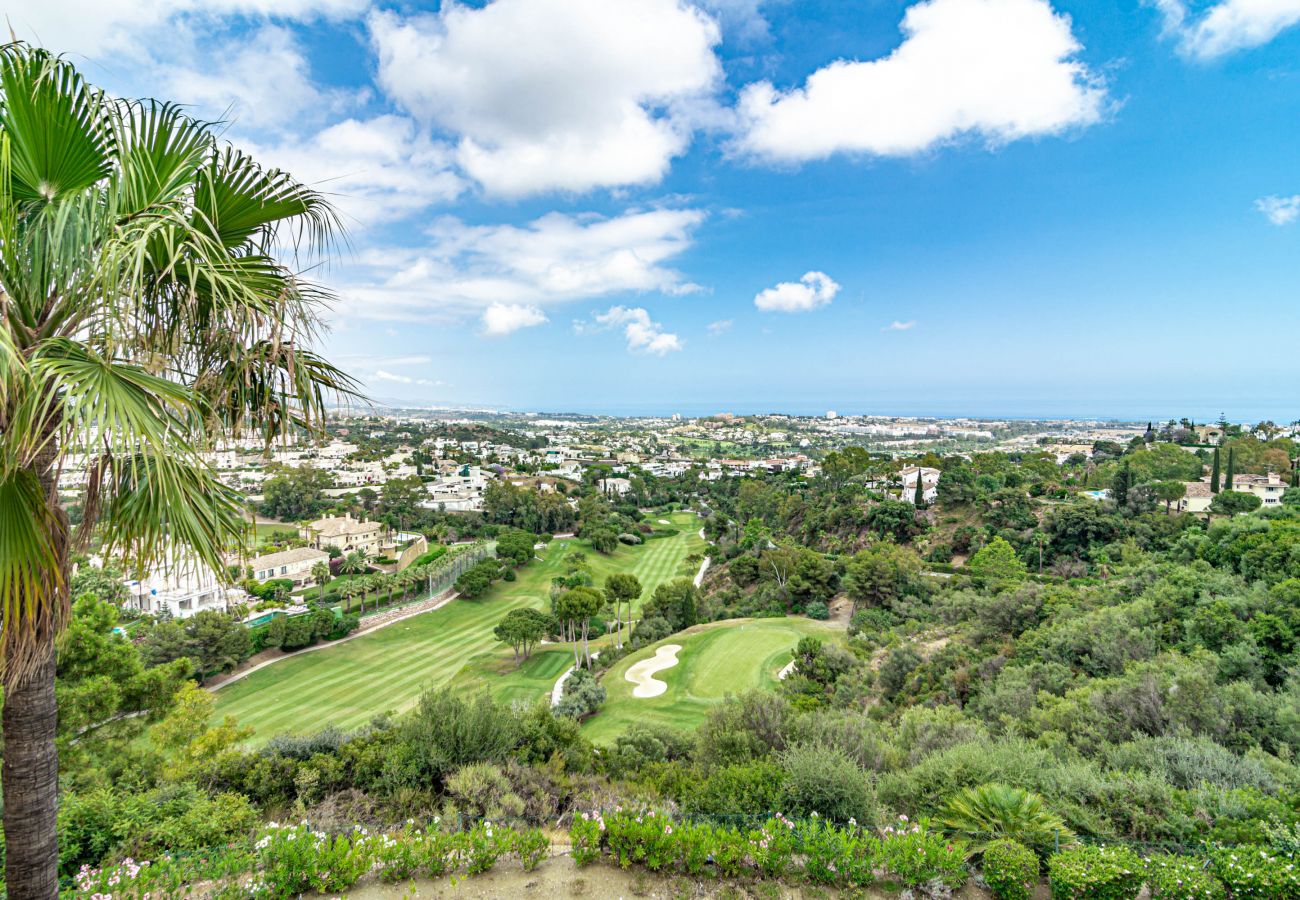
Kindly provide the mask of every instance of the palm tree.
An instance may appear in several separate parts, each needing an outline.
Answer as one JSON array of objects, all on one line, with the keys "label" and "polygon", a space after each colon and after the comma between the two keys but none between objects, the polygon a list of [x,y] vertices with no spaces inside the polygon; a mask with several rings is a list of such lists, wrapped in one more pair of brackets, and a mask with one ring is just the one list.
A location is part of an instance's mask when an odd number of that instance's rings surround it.
[{"label": "palm tree", "polygon": [[[69,555],[84,550],[97,527],[105,550],[138,571],[176,553],[188,555],[223,573],[222,548],[247,535],[239,496],[221,483],[200,455],[217,437],[256,428],[268,444],[297,426],[318,427],[329,391],[353,393],[354,382],[304,347],[316,333],[319,303],[328,297],[270,254],[286,244],[310,254],[328,247],[337,217],[319,195],[220,142],[213,129],[165,103],[116,101],[86,83],[68,62],[17,42],[0,47],[0,601],[3,671],[3,821],[6,840],[5,881],[10,898],[51,898],[57,895],[55,638],[69,614]],[[85,453],[90,459],[80,501],[84,519],[74,530],[58,501],[57,482],[68,455]]]},{"label": "palm tree", "polygon": [[325,590],[331,578],[329,565],[325,562],[318,562],[312,566],[310,573],[313,579],[320,587],[320,601],[323,605],[325,601]]},{"label": "palm tree", "polygon": [[1073,841],[1074,835],[1059,816],[1048,809],[1040,795],[1020,788],[999,784],[987,784],[969,788],[950,798],[942,822],[944,827],[969,841],[972,855],[981,853],[989,843],[1002,839],[1016,840],[1043,855],[1058,843],[1063,844]]},{"label": "palm tree", "polygon": [[384,577],[384,585],[387,595],[387,602],[390,607],[393,601],[393,593],[397,585],[397,580],[395,576],[391,574]]},{"label": "palm tree", "polygon": [[[352,600],[357,596],[360,591],[358,583],[354,580],[350,580],[343,585],[340,591],[341,596],[344,598],[346,612],[350,613],[352,608]],[[363,597],[361,609],[362,614],[364,614],[364,599]]]},{"label": "palm tree", "polygon": [[356,575],[366,573],[369,569],[369,564],[364,550],[355,550],[345,554],[339,567],[341,573]]},{"label": "palm tree", "polygon": [[363,590],[373,598],[375,610],[380,607],[379,598],[379,593],[382,589],[384,580],[386,576],[382,573],[376,573],[365,577],[362,581]]}]

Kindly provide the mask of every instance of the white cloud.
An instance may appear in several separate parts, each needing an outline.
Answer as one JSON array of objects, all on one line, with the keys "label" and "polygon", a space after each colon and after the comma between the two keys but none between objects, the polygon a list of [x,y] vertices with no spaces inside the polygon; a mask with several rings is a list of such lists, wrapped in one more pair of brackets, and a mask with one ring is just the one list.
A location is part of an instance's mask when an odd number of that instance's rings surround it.
[{"label": "white cloud", "polygon": [[592,188],[657,183],[688,144],[700,109],[721,81],[721,67],[712,49],[720,40],[717,24],[705,14],[676,0],[497,0],[479,9],[451,2],[439,13],[403,17],[391,12],[372,12],[368,24],[379,59],[378,82],[393,99],[413,114],[460,136],[457,154],[462,168],[492,194],[518,196],[551,190],[584,191]]},{"label": "white cloud", "polygon": [[481,314],[485,334],[491,336],[503,336],[520,329],[539,325],[548,321],[547,316],[536,306],[531,305],[493,303]]},{"label": "white cloud", "polygon": [[894,320],[891,324],[882,328],[882,331],[905,331],[914,328],[916,324],[915,320],[902,321]]},{"label": "white cloud", "polygon": [[782,282],[757,294],[754,299],[755,306],[761,311],[800,312],[810,311],[829,304],[840,290],[840,286],[824,273],[817,271],[811,271],[804,274],[798,282]]},{"label": "white cloud", "polygon": [[908,8],[901,23],[904,40],[888,57],[867,61],[838,60],[814,72],[802,87],[782,92],[766,82],[750,85],[742,93],[738,107],[743,127],[738,146],[752,155],[775,161],[796,161],[823,158],[839,152],[893,156],[910,155],[965,136],[980,136],[994,145],[1036,135],[1054,134],[1098,121],[1104,112],[1107,94],[1095,75],[1075,56],[1082,48],[1072,33],[1070,17],[1056,13],[1046,0],[925,0]]},{"label": "white cloud", "polygon": [[190,18],[206,26],[224,17],[237,16],[284,21],[302,21],[320,18],[337,19],[360,14],[368,5],[368,0],[93,0],[41,0],[22,4],[16,9],[6,10],[9,23],[21,39],[40,44],[54,51],[92,57],[115,52],[151,50],[160,38],[168,42],[163,46],[173,49],[177,22]]},{"label": "white cloud", "polygon": [[[343,109],[357,100],[357,92],[320,89],[311,79],[310,64],[291,30],[268,24],[254,34],[215,48],[192,48],[174,58],[187,60],[187,66],[163,61],[151,78],[165,87],[169,98],[193,107],[200,117],[219,117],[241,129],[260,127],[283,132],[303,126],[304,120],[320,122],[328,112]],[[195,66],[194,56],[208,57]]]},{"label": "white cloud", "polygon": [[769,25],[760,8],[769,0],[698,0],[698,5],[717,17],[723,27],[726,34],[738,38],[742,44],[753,44],[768,39],[770,35]]},{"label": "white cloud", "polygon": [[1265,215],[1271,223],[1277,226],[1289,225],[1300,218],[1300,194],[1286,197],[1271,196],[1259,199],[1255,203],[1256,209]]},{"label": "white cloud", "polygon": [[380,369],[373,373],[368,380],[372,381],[385,382],[407,385],[414,385],[430,387],[437,386],[442,382],[393,373]]},{"label": "white cloud", "polygon": [[1175,35],[1183,52],[1198,59],[1211,59],[1238,50],[1256,47],[1267,43],[1284,30],[1300,23],[1300,0],[1222,0],[1197,16],[1190,15],[1186,0],[1154,0],[1163,15],[1167,33]]},{"label": "white cloud", "polygon": [[713,321],[707,325],[706,330],[709,337],[717,337],[729,331],[734,324],[734,320],[730,319]]},{"label": "white cloud", "polygon": [[612,218],[551,213],[524,225],[470,226],[455,218],[442,219],[429,228],[430,244],[426,248],[371,250],[361,256],[362,270],[372,278],[344,288],[341,313],[373,318],[452,321],[481,313],[493,305],[545,307],[624,292],[688,293],[699,289],[667,264],[691,245],[695,227],[705,218],[701,211],[685,209],[630,211]]},{"label": "white cloud", "polygon": [[300,180],[330,195],[345,216],[363,224],[384,223],[422,210],[433,204],[455,199],[464,189],[464,183],[451,169],[451,148],[424,137],[411,119],[396,115],[382,115],[366,120],[346,119],[302,139],[287,139],[279,144],[258,147],[242,142],[261,163],[284,168]]},{"label": "white cloud", "polygon": [[661,324],[653,321],[646,309],[638,307],[613,306],[605,312],[593,316],[599,328],[622,327],[629,351],[661,356],[680,351],[684,344],[676,334],[663,331]]}]

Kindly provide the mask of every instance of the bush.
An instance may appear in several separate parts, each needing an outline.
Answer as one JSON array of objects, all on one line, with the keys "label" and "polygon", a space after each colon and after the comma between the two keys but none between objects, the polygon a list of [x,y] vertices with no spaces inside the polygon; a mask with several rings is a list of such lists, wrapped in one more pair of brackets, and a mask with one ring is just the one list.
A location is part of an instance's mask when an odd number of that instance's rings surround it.
[{"label": "bush", "polygon": [[798,817],[820,816],[835,822],[872,822],[875,817],[875,799],[866,775],[841,749],[816,744],[805,744],[790,748],[781,755],[781,763],[786,772],[782,792],[785,808]]},{"label": "bush", "polygon": [[990,890],[998,900],[1028,900],[1033,883],[1037,880],[1039,869],[1038,859],[1034,852],[1017,841],[1004,839],[993,841],[985,847],[982,860],[982,875]]},{"label": "bush", "polygon": [[1206,860],[1172,855],[1154,856],[1147,861],[1147,883],[1151,900],[1223,900],[1225,893],[1223,885],[1212,872],[1206,871]]},{"label": "bush", "polygon": [[1051,893],[1054,900],[1132,900],[1136,898],[1144,880],[1145,865],[1136,854],[1126,848],[1101,846],[1082,846],[1064,850],[1051,857],[1048,864]]},{"label": "bush", "polygon": [[925,822],[910,825],[904,815],[895,826],[887,826],[878,844],[879,865],[904,885],[911,888],[927,886],[930,893],[940,893],[930,885],[949,890],[957,889],[965,882],[968,872],[965,860],[965,845],[958,841],[949,840],[939,833],[930,831]]},{"label": "bush", "polygon": [[945,827],[971,841],[976,851],[981,851],[987,842],[1000,839],[1010,839],[1027,845],[1042,856],[1057,842],[1071,843],[1073,835],[1058,816],[1046,807],[1040,795],[1020,788],[994,783],[966,789],[949,799],[943,821]]},{"label": "bush", "polygon": [[829,619],[829,608],[825,602],[818,600],[813,600],[806,604],[805,609],[805,613],[808,618],[821,621]]},{"label": "bush", "polygon": [[1227,891],[1228,896],[1236,900],[1255,898],[1262,900],[1295,900],[1300,897],[1300,867],[1294,857],[1276,855],[1268,848],[1258,845],[1242,845],[1237,847],[1216,849],[1211,858],[1212,869]]}]

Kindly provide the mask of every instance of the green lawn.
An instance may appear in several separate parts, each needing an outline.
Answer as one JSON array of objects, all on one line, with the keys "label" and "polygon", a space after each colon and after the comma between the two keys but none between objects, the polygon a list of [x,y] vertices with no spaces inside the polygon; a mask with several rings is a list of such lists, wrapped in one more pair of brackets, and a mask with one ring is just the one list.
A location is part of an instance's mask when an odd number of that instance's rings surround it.
[{"label": "green lawn", "polygon": [[609,557],[596,553],[583,540],[557,539],[512,582],[499,582],[479,600],[455,600],[436,611],[411,618],[346,643],[276,663],[216,692],[216,714],[235,716],[241,724],[252,726],[259,742],[281,732],[311,732],[332,723],[344,728],[360,726],[380,712],[408,710],[424,690],[449,683],[471,660],[482,677],[460,679],[468,688],[483,686],[502,698],[542,696],[541,687],[554,670],[550,683],[565,669],[559,655],[546,649],[521,670],[499,665],[512,654],[492,636],[492,630],[509,609],[527,606],[544,607],[551,579],[565,571],[565,559],[576,550],[585,551],[598,585],[612,572],[630,571],[650,590],[663,581],[689,574],[684,558],[705,548],[698,534],[699,523],[691,513],[676,513],[670,518],[683,532],[675,537],[652,540],[635,547],[621,547]]},{"label": "green lawn", "polygon": [[[584,732],[596,743],[607,743],[634,723],[668,726],[691,731],[705,719],[709,707],[727,696],[776,685],[778,672],[792,660],[792,650],[800,638],[809,634],[842,641],[844,632],[832,625],[799,617],[769,619],[738,619],[700,625],[666,639],[619,660],[602,680],[607,690],[607,700],[601,711],[584,724]],[[623,677],[630,666],[653,655],[661,645],[679,644],[678,665],[660,671],[655,677],[668,685],[667,691],[656,698],[633,698],[633,685]]]}]

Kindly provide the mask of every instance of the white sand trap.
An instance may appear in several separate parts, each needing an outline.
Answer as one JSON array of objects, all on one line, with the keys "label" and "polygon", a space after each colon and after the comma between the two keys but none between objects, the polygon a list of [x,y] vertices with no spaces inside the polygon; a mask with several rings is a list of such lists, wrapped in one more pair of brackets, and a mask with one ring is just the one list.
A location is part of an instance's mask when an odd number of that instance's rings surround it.
[{"label": "white sand trap", "polygon": [[661,518],[658,520],[659,524],[667,525],[671,525],[670,521],[666,519]]},{"label": "white sand trap", "polygon": [[680,645],[670,644],[659,647],[654,656],[631,666],[625,674],[625,679],[635,685],[632,695],[637,698],[651,698],[665,693],[667,689],[666,683],[653,676],[660,671],[676,666],[678,662],[677,653],[682,649]]}]

